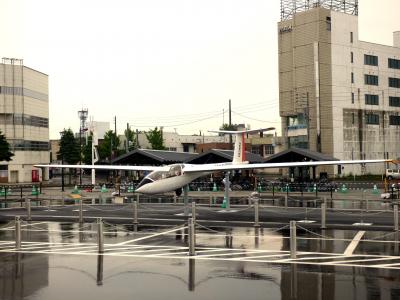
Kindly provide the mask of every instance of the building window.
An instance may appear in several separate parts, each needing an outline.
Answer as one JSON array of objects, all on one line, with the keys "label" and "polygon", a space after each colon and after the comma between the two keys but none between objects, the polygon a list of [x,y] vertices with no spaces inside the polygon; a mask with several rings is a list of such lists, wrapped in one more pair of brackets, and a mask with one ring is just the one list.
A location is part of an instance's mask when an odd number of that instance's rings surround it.
[{"label": "building window", "polygon": [[352,71],[351,76],[351,83],[354,83],[355,81],[354,77],[354,73]]},{"label": "building window", "polygon": [[364,63],[365,65],[378,66],[378,57],[376,56],[370,55],[366,55],[365,53],[364,58]]},{"label": "building window", "polygon": [[353,38],[353,32],[350,32],[350,43],[353,43],[354,39]]},{"label": "building window", "polygon": [[379,105],[379,95],[365,94],[365,104],[370,105]]},{"label": "building window", "polygon": [[351,52],[351,63],[354,63],[354,54],[355,53]]},{"label": "building window", "polygon": [[369,75],[365,74],[365,84],[368,85],[373,85],[378,86],[379,84],[379,80],[378,76],[374,75]]},{"label": "building window", "polygon": [[389,78],[389,87],[398,88],[400,88],[400,78]]},{"label": "building window", "polygon": [[326,19],[327,31],[331,31],[331,17],[326,17]]},{"label": "building window", "polygon": [[398,107],[400,107],[400,97],[394,97],[390,96],[389,99],[389,106]]},{"label": "building window", "polygon": [[400,124],[400,116],[390,116],[389,119],[389,123],[390,125],[394,125],[399,126]]},{"label": "building window", "polygon": [[379,125],[379,115],[377,114],[367,113],[366,116],[366,124],[375,125]]},{"label": "building window", "polygon": [[352,125],[356,124],[355,123],[355,115],[353,111],[352,116]]},{"label": "building window", "polygon": [[400,60],[396,59],[393,59],[389,58],[388,61],[388,67],[391,68],[396,69],[400,69]]},{"label": "building window", "polygon": [[351,95],[351,99],[353,105],[355,101],[355,95],[352,91]]},{"label": "building window", "polygon": [[275,154],[274,147],[272,144],[269,144],[265,145],[264,151],[266,152],[263,152],[267,155],[271,155]]}]

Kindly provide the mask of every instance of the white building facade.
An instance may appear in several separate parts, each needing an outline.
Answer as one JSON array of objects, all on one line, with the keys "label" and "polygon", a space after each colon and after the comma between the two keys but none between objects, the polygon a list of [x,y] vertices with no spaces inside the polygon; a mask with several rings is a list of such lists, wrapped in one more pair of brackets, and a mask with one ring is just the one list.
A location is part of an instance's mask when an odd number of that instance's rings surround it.
[{"label": "white building facade", "polygon": [[44,164],[49,163],[50,159],[49,150],[49,107],[48,84],[48,75],[24,66],[22,60],[3,58],[0,68],[0,130],[6,137],[11,146],[11,150],[14,154],[11,162],[0,162],[0,181],[13,183],[39,181],[43,179],[47,179],[47,174],[41,174],[41,170],[33,167],[34,164]]},{"label": "white building facade", "polygon": [[[383,45],[362,41],[358,37],[358,1],[315,1],[309,7],[299,6],[305,1],[299,1],[296,13],[282,14],[282,21],[278,23],[279,43],[280,109],[282,120],[282,130],[287,147],[299,147],[321,152],[339,159],[376,159],[400,157],[400,31],[393,34],[393,46]],[[365,166],[344,166],[340,169],[335,167],[325,168],[331,174],[382,174],[387,166],[383,164],[372,164]],[[282,0],[283,6],[297,1]]]}]

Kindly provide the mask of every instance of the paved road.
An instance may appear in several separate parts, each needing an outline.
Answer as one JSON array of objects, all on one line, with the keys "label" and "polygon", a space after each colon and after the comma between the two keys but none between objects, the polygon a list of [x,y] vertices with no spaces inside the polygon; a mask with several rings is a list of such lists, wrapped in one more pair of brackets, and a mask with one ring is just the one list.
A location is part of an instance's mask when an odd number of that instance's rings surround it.
[{"label": "paved road", "polygon": [[[328,210],[326,216],[326,223],[328,228],[349,229],[385,230],[394,231],[394,212],[389,210],[374,211],[356,210]],[[259,220],[262,227],[280,226],[292,220],[301,221],[301,226],[321,228],[321,210],[317,208],[293,208],[260,206]],[[253,226],[255,211],[253,207],[243,206],[233,206],[230,211],[224,210],[219,207],[196,206],[196,219],[198,223],[217,226]],[[181,224],[189,218],[182,204],[140,204],[138,211],[139,224]],[[110,204],[106,205],[83,205],[83,212],[84,222],[91,222],[100,217],[109,222],[129,224],[133,222],[133,208],[132,204],[120,205]],[[72,221],[77,222],[79,218],[79,205],[69,205],[67,206],[41,207],[32,207],[32,221]],[[17,215],[26,221],[28,212],[23,208],[0,209],[0,221],[13,220]],[[372,226],[358,225],[352,225],[356,223],[372,223]],[[187,213],[192,211],[188,206]]]}]

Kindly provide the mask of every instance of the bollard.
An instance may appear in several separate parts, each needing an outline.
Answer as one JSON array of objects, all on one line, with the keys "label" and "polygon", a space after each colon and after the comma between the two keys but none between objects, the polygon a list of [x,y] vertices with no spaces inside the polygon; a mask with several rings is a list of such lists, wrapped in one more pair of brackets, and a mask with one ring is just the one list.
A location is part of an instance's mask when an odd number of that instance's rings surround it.
[{"label": "bollard", "polygon": [[288,207],[288,195],[284,195],[285,199],[284,197],[285,203],[285,207]]},{"label": "bollard", "polygon": [[102,218],[97,218],[97,225],[98,229],[97,231],[98,249],[98,253],[103,253],[104,251],[104,242],[103,227],[103,223]]},{"label": "bollard", "polygon": [[194,224],[196,224],[196,203],[194,200],[192,203],[192,208],[191,206],[192,212],[191,211],[192,217]]},{"label": "bollard", "polygon": [[195,235],[193,218],[189,218],[188,221],[188,226],[189,244],[189,256],[195,256]]},{"label": "bollard", "polygon": [[254,223],[254,227],[260,227],[259,220],[259,201],[258,199],[254,199],[254,216],[255,220]]},{"label": "bollard", "polygon": [[21,223],[20,218],[21,217],[17,216],[15,218],[15,246],[16,250],[20,250],[21,248]]},{"label": "bollard", "polygon": [[399,220],[398,209],[398,205],[396,205],[398,204],[394,205],[394,231],[399,231]]},{"label": "bollard", "polygon": [[136,200],[139,205],[140,195],[141,194],[136,194]]},{"label": "bollard", "polygon": [[297,255],[297,246],[296,241],[297,243],[296,236],[296,221],[290,221],[290,255],[291,259],[296,259]]},{"label": "bollard", "polygon": [[138,223],[138,206],[137,201],[134,201],[133,204],[133,223],[137,225]]},{"label": "bollard", "polygon": [[83,200],[84,199],[80,198],[79,207],[79,223],[83,223]]},{"label": "bollard", "polygon": [[25,204],[27,211],[27,221],[31,221],[31,203],[30,199],[26,198],[25,200]]},{"label": "bollard", "polygon": [[321,204],[321,229],[326,229],[326,204],[325,202]]}]

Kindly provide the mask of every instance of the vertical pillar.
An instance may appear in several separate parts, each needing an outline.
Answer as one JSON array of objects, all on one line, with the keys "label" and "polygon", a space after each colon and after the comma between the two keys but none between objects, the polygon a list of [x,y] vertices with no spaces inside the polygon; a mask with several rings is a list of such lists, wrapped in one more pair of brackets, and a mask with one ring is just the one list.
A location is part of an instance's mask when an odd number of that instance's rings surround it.
[{"label": "vertical pillar", "polygon": [[31,221],[32,217],[31,219],[31,203],[30,199],[26,198],[25,200],[25,204],[27,212],[27,221]]},{"label": "vertical pillar", "polygon": [[192,218],[195,225],[196,223],[196,202],[194,201],[192,203],[191,210]]},{"label": "vertical pillar", "polygon": [[259,201],[258,199],[254,199],[254,216],[255,220],[254,223],[254,227],[260,227],[259,220]]},{"label": "vertical pillar", "polygon": [[209,199],[209,206],[211,207],[213,203],[213,196],[210,196]]},{"label": "vertical pillar", "polygon": [[177,196],[175,193],[173,196],[173,203],[176,204],[177,202]]},{"label": "vertical pillar", "polygon": [[297,255],[297,245],[296,226],[296,221],[290,221],[290,255],[291,259],[296,259]]},{"label": "vertical pillar", "polygon": [[285,207],[288,207],[288,195],[284,195],[285,205]]},{"label": "vertical pillar", "polygon": [[229,178],[230,172],[226,172],[225,175],[225,195],[224,195],[226,203],[226,209],[230,209],[230,194],[229,196],[230,183]]},{"label": "vertical pillar", "polygon": [[133,201],[133,223],[137,225],[138,223],[138,205],[137,201]]},{"label": "vertical pillar", "polygon": [[188,226],[189,244],[189,256],[195,256],[195,236],[194,227],[194,223],[192,218],[189,218],[188,221]]},{"label": "vertical pillar", "polygon": [[188,194],[189,186],[187,185],[183,187],[184,191],[184,216],[187,216],[188,214]]},{"label": "vertical pillar", "polygon": [[136,194],[136,200],[139,205],[140,195],[138,194]]},{"label": "vertical pillar", "polygon": [[79,200],[79,223],[83,223],[83,200],[81,197]]},{"label": "vertical pillar", "polygon": [[97,233],[98,249],[98,253],[103,253],[104,251],[104,242],[103,227],[103,223],[102,218],[98,218],[97,221]]},{"label": "vertical pillar", "polygon": [[321,229],[326,229],[326,204],[325,202],[321,204]]},{"label": "vertical pillar", "polygon": [[16,250],[20,250],[21,248],[21,223],[20,218],[21,217],[17,216],[15,218],[15,246]]},{"label": "vertical pillar", "polygon": [[394,231],[399,231],[399,218],[398,209],[398,205],[396,205],[398,204],[394,205]]}]

